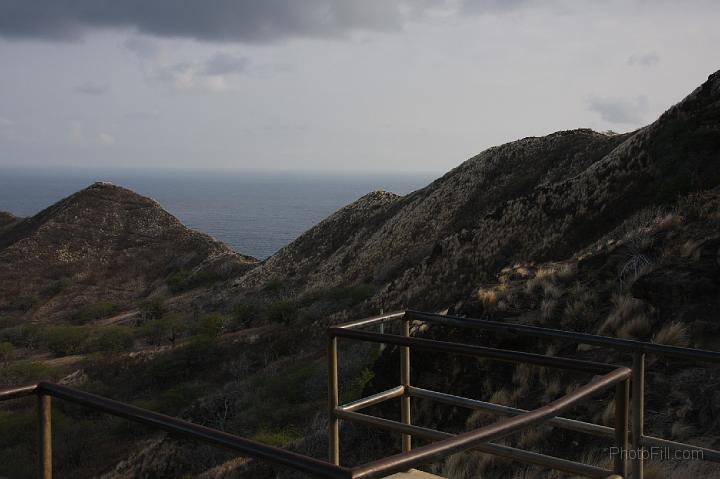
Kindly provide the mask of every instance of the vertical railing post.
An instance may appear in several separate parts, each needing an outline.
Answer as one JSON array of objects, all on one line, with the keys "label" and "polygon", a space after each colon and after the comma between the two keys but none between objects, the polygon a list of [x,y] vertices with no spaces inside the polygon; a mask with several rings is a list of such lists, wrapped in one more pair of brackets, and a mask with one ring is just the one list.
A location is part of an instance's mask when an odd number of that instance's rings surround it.
[{"label": "vertical railing post", "polygon": [[632,475],[633,479],[643,479],[644,474],[643,467],[643,448],[642,444],[644,432],[644,404],[645,376],[644,372],[645,366],[645,354],[640,352],[635,352],[633,357],[632,378],[632,443],[635,455],[636,455],[632,465]]},{"label": "vertical railing post", "polygon": [[627,478],[627,464],[626,457],[628,453],[628,415],[629,397],[629,378],[617,384],[615,395],[615,442],[618,449],[618,453],[615,457],[614,464],[614,473],[621,476],[623,478]]},{"label": "vertical railing post", "polygon": [[38,403],[38,429],[37,433],[38,439],[37,464],[37,479],[52,479],[52,440],[51,417],[51,396],[44,394],[39,394],[37,399]]},{"label": "vertical railing post", "polygon": [[[405,389],[403,396],[401,398],[401,420],[403,424],[411,425],[411,399],[408,390],[410,383],[410,347],[402,347],[400,351],[401,361],[401,383]],[[412,436],[408,434],[402,434],[402,451],[407,452],[411,450],[412,444]],[[402,335],[406,337],[410,337],[410,319],[405,316],[402,320]]]},{"label": "vertical railing post", "polygon": [[329,333],[327,346],[328,366],[328,392],[329,420],[328,424],[329,454],[329,462],[338,465],[340,464],[339,453],[339,420],[336,415],[335,409],[337,408],[339,402],[338,379],[338,369],[337,338],[331,333]]}]

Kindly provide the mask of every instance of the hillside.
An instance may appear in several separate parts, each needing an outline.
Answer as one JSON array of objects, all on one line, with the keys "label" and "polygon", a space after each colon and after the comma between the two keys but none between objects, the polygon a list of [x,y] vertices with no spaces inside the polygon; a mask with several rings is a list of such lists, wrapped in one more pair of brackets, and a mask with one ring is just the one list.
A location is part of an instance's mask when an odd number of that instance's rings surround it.
[{"label": "hillside", "polygon": [[137,300],[154,292],[162,292],[168,278],[181,271],[191,281],[191,276],[214,280],[236,275],[255,264],[256,260],[233,252],[224,245],[204,234],[188,229],[154,201],[123,188],[106,183],[97,183],[60,201],[32,217],[19,220],[7,215],[0,218],[0,315],[33,317],[45,319],[62,318],[77,312],[81,307],[98,302],[111,303],[122,309],[130,306]]},{"label": "hillside", "polygon": [[[648,127],[619,135],[580,129],[527,138],[485,150],[422,189],[403,196],[378,190],[339,210],[262,263],[232,252],[205,235],[187,229],[151,200],[110,184],[94,184],[31,218],[0,217],[0,313],[13,320],[0,324],[0,342],[10,342],[17,358],[0,370],[0,380],[15,382],[46,377],[265,442],[283,445],[323,457],[326,386],[323,327],[340,320],[408,307],[719,350],[720,272],[720,71]],[[89,454],[81,441],[64,441],[60,447],[67,460],[63,472],[75,477],[133,478],[200,477],[204,479],[294,477],[283,470],[108,420],[93,430],[94,419],[69,407],[60,411],[59,435],[109,441],[114,446]],[[655,361],[650,368],[648,430],[717,447],[716,371]],[[416,380],[428,387],[528,408],[573,386],[572,381],[525,369],[415,355]],[[341,368],[342,398],[350,399],[386,388],[397,376],[397,349],[345,344]],[[461,340],[588,359],[624,361],[605,352],[484,335],[462,335]],[[500,479],[514,477],[509,465],[478,456],[435,466],[460,479],[481,476]],[[397,439],[348,427],[343,431],[353,454],[345,456],[352,463],[397,447]],[[459,430],[486,419],[428,407],[417,408],[413,421]],[[122,316],[122,327],[98,317],[80,325],[73,321],[73,311],[111,302]],[[542,431],[516,440],[552,453],[573,436],[551,436]],[[30,435],[25,444],[9,447],[1,458],[16,472],[33,452]],[[30,318],[55,318],[65,329],[44,335],[14,323]],[[34,420],[28,409],[22,423],[0,419],[0,436]],[[608,421],[607,412],[592,405],[580,412],[599,423]],[[417,335],[458,335],[414,325]],[[101,341],[104,331],[127,338],[122,344]],[[67,344],[68,331],[97,338]],[[584,441],[576,453],[589,454],[600,445]],[[673,406],[674,417],[661,410],[665,402]],[[707,470],[696,470],[697,477],[712,477]],[[531,470],[525,477],[544,477]]]}]

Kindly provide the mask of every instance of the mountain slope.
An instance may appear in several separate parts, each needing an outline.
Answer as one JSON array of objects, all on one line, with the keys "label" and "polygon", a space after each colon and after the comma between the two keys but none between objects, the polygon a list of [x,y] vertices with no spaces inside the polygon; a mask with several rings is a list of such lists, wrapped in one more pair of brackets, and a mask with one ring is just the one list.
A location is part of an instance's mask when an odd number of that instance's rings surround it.
[{"label": "mountain slope", "polygon": [[29,314],[34,316],[51,317],[72,313],[76,307],[99,301],[108,301],[122,306],[161,287],[167,276],[178,271],[204,270],[220,277],[237,274],[255,264],[256,260],[233,252],[221,243],[204,234],[188,229],[151,199],[143,197],[123,188],[105,183],[97,183],[51,206],[33,217],[13,222],[0,233],[0,311]]},{"label": "mountain slope", "polygon": [[[679,194],[720,183],[720,73],[715,73],[698,89],[648,127],[623,135],[608,135],[586,130],[560,132],[539,138],[527,138],[490,149],[469,160],[426,187],[404,197],[386,198],[373,214],[343,216],[342,211],[364,208],[367,197],[332,216],[343,221],[343,228],[328,227],[332,222],[322,222],[238,282],[238,286],[253,287],[270,278],[295,278],[299,288],[320,287],[342,283],[373,282],[387,287],[377,301],[386,307],[435,307],[457,298],[472,282],[489,278],[502,267],[517,260],[561,258],[591,242],[645,205],[673,200]],[[326,247],[316,249],[306,246],[321,237]]]}]

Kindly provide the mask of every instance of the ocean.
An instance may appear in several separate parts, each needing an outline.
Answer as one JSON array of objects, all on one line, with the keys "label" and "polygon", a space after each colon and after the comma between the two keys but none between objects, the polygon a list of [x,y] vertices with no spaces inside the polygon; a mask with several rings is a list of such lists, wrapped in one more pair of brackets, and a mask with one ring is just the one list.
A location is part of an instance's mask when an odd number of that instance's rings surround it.
[{"label": "ocean", "polygon": [[335,211],[373,190],[384,190],[405,194],[427,185],[438,175],[429,173],[393,174],[359,174],[240,171],[144,171],[69,169],[68,170],[0,168],[0,210],[7,211],[19,216],[31,216],[61,199],[97,181],[108,181],[154,199],[187,226],[210,235],[226,244],[235,251],[262,259],[266,258],[292,241],[305,231]]}]

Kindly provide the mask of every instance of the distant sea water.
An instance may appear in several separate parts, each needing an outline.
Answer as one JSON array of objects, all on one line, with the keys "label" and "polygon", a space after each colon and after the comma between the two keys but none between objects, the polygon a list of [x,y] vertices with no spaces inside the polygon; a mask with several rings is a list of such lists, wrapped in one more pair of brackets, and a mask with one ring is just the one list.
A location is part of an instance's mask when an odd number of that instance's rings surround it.
[{"label": "distant sea water", "polygon": [[8,211],[18,216],[31,216],[61,199],[97,181],[108,181],[154,199],[187,226],[210,235],[226,244],[235,251],[262,259],[271,255],[333,212],[371,191],[383,189],[403,195],[429,184],[437,175],[429,173],[391,174],[353,174],[225,171],[144,171],[71,169],[60,171],[13,168],[0,168],[0,211]]}]

